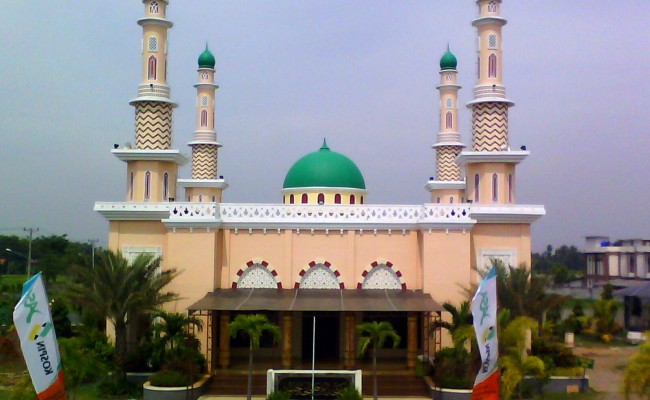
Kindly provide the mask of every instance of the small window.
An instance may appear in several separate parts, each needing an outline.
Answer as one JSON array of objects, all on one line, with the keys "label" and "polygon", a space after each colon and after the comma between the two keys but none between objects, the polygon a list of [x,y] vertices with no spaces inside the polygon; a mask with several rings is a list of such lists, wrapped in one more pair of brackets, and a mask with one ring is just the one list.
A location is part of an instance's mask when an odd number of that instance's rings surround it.
[{"label": "small window", "polygon": [[450,204],[453,204],[454,202],[454,198],[452,195],[450,198]]},{"label": "small window", "polygon": [[201,76],[203,80],[207,80],[209,79],[209,75],[208,72],[203,71]]},{"label": "small window", "polygon": [[291,194],[289,197],[289,202],[290,204],[294,204],[295,201],[294,194]]},{"label": "small window", "polygon": [[202,96],[201,101],[201,106],[206,107],[208,106],[208,96]]},{"label": "small window", "polygon": [[508,179],[508,194],[509,202],[512,203],[513,201],[513,175],[511,174],[509,174]]},{"label": "small window", "polygon": [[477,75],[480,80],[481,72],[481,62],[480,55],[477,60]]},{"label": "small window", "polygon": [[130,173],[129,192],[129,200],[133,201],[133,196],[134,196],[133,192],[134,188],[134,172],[132,172]]},{"label": "small window", "polygon": [[364,196],[360,196],[360,204],[364,204]]},{"label": "small window", "polygon": [[207,123],[208,118],[208,114],[206,110],[202,110],[201,113],[201,127],[207,127],[208,121]]},{"label": "small window", "polygon": [[448,81],[452,81],[453,79],[453,74],[449,73],[447,73],[446,76],[446,80]]},{"label": "small window", "polygon": [[323,193],[319,193],[318,196],[317,200],[320,205],[324,204],[325,200],[324,194]]},{"label": "small window", "polygon": [[497,174],[493,174],[492,177],[492,200],[493,202],[497,202],[498,200],[498,178]]},{"label": "small window", "polygon": [[476,174],[474,178],[474,200],[475,202],[479,202],[480,200],[480,179],[479,174]]},{"label": "small window", "polygon": [[159,7],[158,2],[154,1],[150,4],[150,5],[149,9],[150,13],[155,14],[159,13]]},{"label": "small window", "polygon": [[146,201],[150,200],[150,188],[151,178],[151,174],[148,170],[145,174],[144,183],[144,200]]},{"label": "small window", "polygon": [[446,107],[449,109],[453,108],[453,100],[451,98],[447,98],[446,103]]},{"label": "small window", "polygon": [[166,201],[168,200],[169,194],[169,176],[167,172],[165,172],[163,176],[163,200]]},{"label": "small window", "polygon": [[341,204],[341,194],[337,194],[339,193],[335,194],[334,201],[335,204]]},{"label": "small window", "polygon": [[301,199],[301,203],[303,204],[307,204],[308,202],[308,195],[306,194],[302,194]]},{"label": "small window", "polygon": [[156,79],[157,71],[157,61],[155,57],[151,55],[148,61],[148,79],[150,80],[154,80]]},{"label": "small window", "polygon": [[216,202],[216,196],[212,196],[212,201],[213,203]]},{"label": "small window", "polygon": [[354,194],[350,195],[350,204],[356,204],[356,199]]},{"label": "small window", "polygon": [[453,116],[451,112],[447,112],[446,115],[446,129],[453,129]]},{"label": "small window", "polygon": [[148,50],[151,52],[157,52],[158,50],[158,42],[156,37],[154,36],[150,36],[148,42]]},{"label": "small window", "polygon": [[495,1],[490,1],[490,3],[488,3],[488,12],[493,12],[491,13],[497,12],[497,6]]},{"label": "small window", "polygon": [[202,202],[202,195],[199,195],[198,197],[198,201],[201,202]]},{"label": "small window", "polygon": [[497,35],[489,35],[489,49],[497,49]]},{"label": "small window", "polygon": [[495,54],[491,54],[489,57],[488,76],[488,77],[492,78],[496,78],[497,76],[497,58]]},{"label": "small window", "polygon": [[437,197],[437,201],[435,202],[440,203],[441,203],[441,197]]}]

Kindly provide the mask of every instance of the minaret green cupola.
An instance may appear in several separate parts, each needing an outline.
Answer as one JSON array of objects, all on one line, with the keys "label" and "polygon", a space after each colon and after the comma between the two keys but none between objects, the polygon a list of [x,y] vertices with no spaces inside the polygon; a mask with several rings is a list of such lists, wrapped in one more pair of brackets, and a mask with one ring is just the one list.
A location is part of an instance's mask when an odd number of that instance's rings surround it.
[{"label": "minaret green cupola", "polygon": [[319,150],[308,154],[296,161],[286,175],[283,186],[283,191],[286,203],[294,203],[326,204],[362,204],[364,195],[366,194],[364,177],[356,164],[348,157],[340,153],[331,150],[325,140]]},{"label": "minaret green cupola", "polygon": [[440,69],[443,70],[455,70],[457,67],[457,60],[454,54],[450,51],[449,46],[447,46],[447,50],[441,58],[440,61]]},{"label": "minaret green cupola", "polygon": [[207,44],[205,49],[200,55],[198,59],[198,64],[199,68],[207,68],[214,69],[214,68],[216,61],[214,56],[209,50]]}]

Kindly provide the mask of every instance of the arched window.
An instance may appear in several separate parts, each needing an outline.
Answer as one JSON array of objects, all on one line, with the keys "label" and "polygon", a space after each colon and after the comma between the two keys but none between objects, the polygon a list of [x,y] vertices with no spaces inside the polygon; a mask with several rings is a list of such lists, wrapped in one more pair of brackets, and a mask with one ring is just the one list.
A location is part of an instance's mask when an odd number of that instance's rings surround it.
[{"label": "arched window", "polygon": [[453,108],[453,100],[451,98],[447,98],[446,103],[446,107],[449,109]]},{"label": "arched window", "polygon": [[488,12],[497,12],[497,6],[495,1],[490,1],[490,3],[488,3]]},{"label": "arched window", "polygon": [[508,198],[510,203],[514,202],[513,201],[513,175],[511,174],[509,174],[508,179]]},{"label": "arched window", "polygon": [[301,203],[303,204],[307,204],[308,202],[308,195],[306,194],[302,194],[301,199]]},{"label": "arched window", "polygon": [[212,196],[212,202],[216,202],[216,196]]},{"label": "arched window", "polygon": [[489,41],[488,39],[489,49],[496,49],[498,48],[497,44],[497,35],[491,34],[493,35],[489,35]]},{"label": "arched window", "polygon": [[198,201],[201,202],[202,202],[202,195],[199,195],[198,197]]},{"label": "arched window", "polygon": [[488,76],[488,77],[492,78],[496,78],[497,76],[497,58],[495,54],[491,54],[489,57]]},{"label": "arched window", "polygon": [[474,200],[475,202],[479,202],[480,200],[480,179],[479,174],[476,174],[474,178]]},{"label": "arched window", "polygon": [[207,127],[207,123],[208,115],[207,110],[202,110],[201,113],[201,127]]},{"label": "arched window", "polygon": [[341,204],[341,194],[337,194],[339,193],[335,194],[334,201],[335,204]]},{"label": "arched window", "polygon": [[148,64],[148,79],[150,80],[154,80],[156,79],[157,69],[157,61],[156,59],[153,55],[149,57]]},{"label": "arched window", "polygon": [[208,105],[208,96],[202,96],[201,101],[201,106],[203,107],[207,107]]},{"label": "arched window", "polygon": [[480,80],[481,70],[481,62],[480,55],[477,60],[477,75]]},{"label": "arched window", "polygon": [[144,183],[144,200],[147,201],[150,199],[150,188],[151,178],[151,174],[148,170],[145,174]]},{"label": "arched window", "polygon": [[202,71],[202,78],[203,80],[207,80],[209,78],[209,74],[208,73],[204,71],[203,73]]},{"label": "arched window", "polygon": [[132,172],[130,173],[129,192],[129,200],[132,201],[133,199],[134,193],[133,195],[134,185],[134,172]]},{"label": "arched window", "polygon": [[291,194],[289,197],[289,202],[290,204],[294,204],[295,200],[294,194]]},{"label": "arched window", "polygon": [[163,200],[166,201],[168,200],[169,194],[169,176],[167,172],[166,171],[163,175]]},{"label": "arched window", "polygon": [[317,200],[320,205],[324,204],[325,200],[325,197],[323,193],[319,193],[318,196]]},{"label": "arched window", "polygon": [[454,202],[454,198],[452,195],[450,198],[450,204],[453,204]]},{"label": "arched window", "polygon": [[364,204],[364,196],[360,196],[360,204]]},{"label": "arched window", "polygon": [[158,42],[156,37],[155,36],[151,36],[148,40],[148,50],[151,52],[157,52],[158,50]]},{"label": "arched window", "polygon": [[437,201],[435,202],[440,203],[441,203],[441,197],[437,197]]},{"label": "arched window", "polygon": [[157,14],[159,11],[159,7],[157,2],[155,1],[151,3],[149,9],[150,13]]},{"label": "arched window", "polygon": [[497,174],[493,174],[492,177],[492,200],[493,202],[497,202],[498,200],[498,179]]},{"label": "arched window", "polygon": [[446,125],[445,123],[446,129],[452,129],[453,127],[453,117],[451,112],[447,112],[446,115]]},{"label": "arched window", "polygon": [[354,204],[356,203],[356,199],[354,194],[353,194],[351,195],[350,196],[350,204]]}]

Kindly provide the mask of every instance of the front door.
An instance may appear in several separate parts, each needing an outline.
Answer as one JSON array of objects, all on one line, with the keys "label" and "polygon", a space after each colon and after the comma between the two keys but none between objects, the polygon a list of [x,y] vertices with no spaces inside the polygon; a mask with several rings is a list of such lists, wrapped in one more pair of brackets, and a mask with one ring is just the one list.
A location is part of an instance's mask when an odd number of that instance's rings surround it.
[{"label": "front door", "polygon": [[316,362],[338,362],[340,358],[340,349],[339,345],[340,339],[340,314],[332,312],[304,312],[302,320],[302,361],[305,363],[310,363],[312,359],[314,316],[316,320],[315,351],[315,356]]}]

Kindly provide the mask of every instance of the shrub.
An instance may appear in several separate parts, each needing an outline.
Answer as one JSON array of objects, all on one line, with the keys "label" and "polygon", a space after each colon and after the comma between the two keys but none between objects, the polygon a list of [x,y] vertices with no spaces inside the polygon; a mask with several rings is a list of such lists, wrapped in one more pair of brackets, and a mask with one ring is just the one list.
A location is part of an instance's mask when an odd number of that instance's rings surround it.
[{"label": "shrub", "polygon": [[273,392],[266,397],[266,400],[290,400],[291,398],[291,393],[287,391],[278,390]]},{"label": "shrub", "polygon": [[362,396],[356,388],[357,387],[351,386],[347,387],[341,391],[337,397],[338,400],[362,400],[363,398]]},{"label": "shrub", "polygon": [[472,383],[467,374],[467,366],[470,361],[470,354],[463,348],[450,347],[443,349],[436,354],[433,369],[434,380],[437,386],[452,389],[468,389],[472,387]]},{"label": "shrub", "polygon": [[102,398],[130,396],[141,397],[142,387],[141,385],[118,379],[118,376],[110,376],[98,383],[98,390]]},{"label": "shrub", "polygon": [[542,339],[535,339],[532,343],[532,353],[544,360],[545,365],[549,368],[562,367],[574,367],[579,365],[579,360],[577,356],[575,356],[571,350],[560,343],[549,342]]},{"label": "shrub", "polygon": [[150,379],[150,383],[154,386],[165,387],[183,387],[192,385],[195,381],[183,373],[178,371],[170,370],[164,370],[155,373],[151,375]]}]

